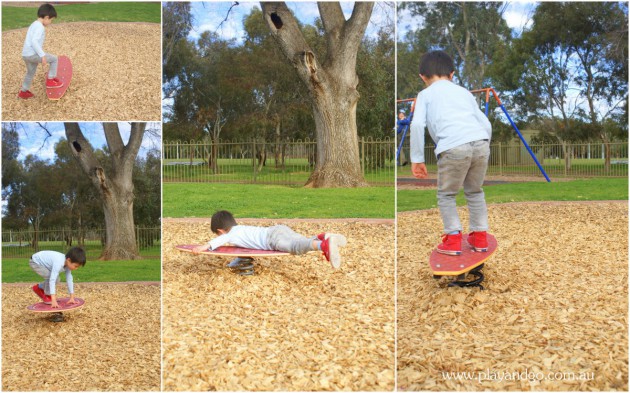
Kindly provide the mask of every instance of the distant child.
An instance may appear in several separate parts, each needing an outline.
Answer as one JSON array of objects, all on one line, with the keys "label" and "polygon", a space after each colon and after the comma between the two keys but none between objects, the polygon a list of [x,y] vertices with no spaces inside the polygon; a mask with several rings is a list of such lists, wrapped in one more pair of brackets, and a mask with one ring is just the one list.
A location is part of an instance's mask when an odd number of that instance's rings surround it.
[{"label": "distant child", "polygon": [[[398,114],[397,127],[397,133],[399,136],[399,138],[403,138],[405,129],[409,126],[410,120],[406,117],[406,113],[404,109],[400,109]],[[406,157],[408,156],[405,153],[405,148],[401,148],[399,155],[398,166],[404,166],[408,164]]]},{"label": "distant child", "polygon": [[298,234],[285,225],[279,225],[268,227],[238,225],[230,211],[217,211],[211,218],[211,229],[213,233],[219,236],[204,245],[199,246],[193,249],[194,254],[209,250],[213,250],[228,243],[238,247],[265,250],[274,250],[286,252],[296,255],[304,254],[311,251],[321,251],[334,268],[339,268],[341,264],[341,258],[338,247],[346,245],[346,238],[342,235],[327,233],[322,233],[311,239]]},{"label": "distant child", "polygon": [[41,63],[43,67],[50,64],[46,85],[47,88],[59,88],[63,86],[63,82],[56,78],[58,61],[57,56],[44,52],[43,47],[45,36],[45,28],[52,23],[53,19],[57,17],[56,9],[50,4],[44,4],[38,8],[38,19],[31,24],[27,32],[22,52],[22,57],[26,65],[27,71],[22,87],[18,95],[19,98],[26,99],[30,98],[34,96],[29,90],[38,65]]},{"label": "distant child", "polygon": [[58,307],[56,292],[56,285],[60,280],[59,274],[62,270],[65,271],[66,281],[70,298],[69,303],[76,303],[74,296],[73,278],[71,272],[86,264],[86,256],[84,250],[78,247],[73,247],[65,255],[55,251],[41,251],[33,254],[29,263],[31,268],[39,275],[46,279],[41,284],[36,284],[32,287],[33,291],[42,299],[44,303],[49,304],[54,308]]},{"label": "distant child", "polygon": [[476,251],[487,251],[488,216],[484,193],[482,188],[490,154],[491,124],[481,111],[472,94],[468,91],[452,82],[454,71],[453,59],[443,51],[435,51],[424,54],[420,61],[420,76],[427,87],[417,95],[414,117],[410,126],[411,132],[411,150],[412,172],[415,178],[425,178],[427,174],[424,153],[425,125],[436,145],[435,152],[437,159],[437,195],[439,208],[444,227],[443,242],[436,247],[438,252],[451,255],[461,255],[462,226],[456,209],[456,197],[459,191],[463,187],[470,215],[470,235],[468,242]]}]

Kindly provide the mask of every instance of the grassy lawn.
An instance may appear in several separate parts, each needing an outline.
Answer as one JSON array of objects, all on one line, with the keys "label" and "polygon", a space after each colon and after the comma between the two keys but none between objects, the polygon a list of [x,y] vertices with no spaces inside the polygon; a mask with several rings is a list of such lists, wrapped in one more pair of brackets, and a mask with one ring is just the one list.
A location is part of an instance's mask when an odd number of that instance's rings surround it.
[{"label": "grassy lawn", "polygon": [[[29,258],[36,251],[27,243],[22,243],[22,245],[16,241],[10,242],[5,238],[2,243],[2,253],[3,257]],[[99,258],[102,252],[102,245],[100,240],[86,240],[82,248],[86,251],[87,260],[91,261]],[[69,248],[63,241],[39,241],[39,250],[47,250],[60,252],[65,254]],[[161,242],[156,240],[151,246],[144,247],[140,249],[140,256],[148,258],[158,258],[161,254]]]},{"label": "grassy lawn", "polygon": [[[562,182],[532,182],[505,184],[484,187],[487,203],[497,203],[531,201],[578,201],[601,200],[628,200],[628,179],[622,178],[605,179],[597,178],[598,179],[577,180]],[[399,190],[397,197],[397,208],[399,212],[406,211],[437,208],[437,202],[436,189],[430,190]],[[462,191],[457,199],[458,206],[466,205]]]},{"label": "grassy lawn", "polygon": [[[161,3],[157,2],[101,2],[103,3],[55,5],[58,16],[53,23],[57,23],[85,21],[136,22],[142,22],[161,23]],[[37,19],[37,7],[2,6],[2,31],[28,27],[33,21]]]},{"label": "grassy lawn", "polygon": [[193,183],[163,183],[163,217],[210,217],[216,210],[230,210],[236,217],[261,218],[394,218],[394,187],[374,187],[347,189],[314,189],[299,187],[243,184]]},{"label": "grassy lawn", "polygon": [[[133,261],[108,261],[88,260],[85,266],[80,268],[73,273],[74,283],[88,282],[112,282],[135,281],[160,281],[161,265],[160,258],[152,258]],[[2,258],[2,283],[29,282],[41,282],[42,278],[31,270],[27,258]],[[62,294],[65,290],[65,283],[62,283]],[[65,281],[65,276],[62,272],[62,280]]]}]

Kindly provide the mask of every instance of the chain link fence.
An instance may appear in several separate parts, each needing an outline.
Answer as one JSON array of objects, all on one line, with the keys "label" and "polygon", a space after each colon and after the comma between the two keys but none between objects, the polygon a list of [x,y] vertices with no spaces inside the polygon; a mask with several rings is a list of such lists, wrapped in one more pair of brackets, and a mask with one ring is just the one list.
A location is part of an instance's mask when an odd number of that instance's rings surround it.
[{"label": "chain link fence", "polygon": [[[2,258],[29,258],[33,253],[44,250],[58,251],[65,254],[67,250],[74,246],[82,247],[86,252],[88,259],[95,259],[100,256],[105,243],[105,229],[60,229],[50,229],[37,231],[31,230],[2,230]],[[161,227],[136,227],[136,240],[141,256],[149,258],[159,258],[161,254]]]},{"label": "chain link fence", "polygon": [[[244,141],[227,141],[221,140],[216,143],[201,141],[164,141],[163,146],[163,182],[200,182],[247,183],[290,185],[304,185],[315,167],[317,141],[308,139],[277,142],[272,143],[260,140]],[[393,139],[383,139],[361,138],[359,142],[359,150],[362,170],[366,181],[372,185],[393,185],[395,176],[395,147]]]}]

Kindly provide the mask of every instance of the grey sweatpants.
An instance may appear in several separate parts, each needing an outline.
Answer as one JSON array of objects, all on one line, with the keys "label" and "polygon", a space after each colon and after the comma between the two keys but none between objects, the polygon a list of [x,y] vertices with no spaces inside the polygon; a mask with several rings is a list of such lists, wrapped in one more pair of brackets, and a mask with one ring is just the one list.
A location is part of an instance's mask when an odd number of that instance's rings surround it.
[{"label": "grey sweatpants", "polygon": [[[26,91],[30,89],[34,75],[35,75],[38,65],[41,64],[41,58],[37,55],[31,56],[22,56],[27,68],[27,72],[22,85],[22,91]],[[48,78],[53,78],[57,76],[58,59],[56,55],[46,54],[45,57],[50,66]]]},{"label": "grey sweatpants", "polygon": [[287,226],[285,225],[277,225],[270,228],[268,238],[271,249],[290,253],[296,255],[305,254],[313,250],[312,243],[316,238],[308,238],[297,233]]},{"label": "grey sweatpants", "polygon": [[[44,281],[40,284],[40,288],[44,289],[45,294],[50,295],[51,291],[49,280],[51,271],[44,267],[36,263],[31,259],[29,263],[30,267],[39,275],[44,278]],[[59,285],[60,277],[58,277],[55,285]]]},{"label": "grey sweatpants", "polygon": [[474,231],[488,231],[488,216],[484,193],[482,187],[487,169],[490,152],[488,140],[479,140],[462,145],[440,153],[438,159],[438,204],[444,227],[444,234],[456,231],[462,231],[462,226],[456,209],[456,197],[462,186],[469,210],[470,220],[469,230]]}]

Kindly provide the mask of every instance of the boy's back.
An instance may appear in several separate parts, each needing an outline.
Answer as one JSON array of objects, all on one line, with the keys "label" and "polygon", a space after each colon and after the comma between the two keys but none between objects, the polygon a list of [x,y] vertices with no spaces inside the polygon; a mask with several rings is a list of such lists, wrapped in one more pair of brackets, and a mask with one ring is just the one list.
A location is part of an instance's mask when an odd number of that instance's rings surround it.
[{"label": "boy's back", "polygon": [[[425,125],[429,130],[430,134],[436,145],[435,154],[451,149],[469,142],[491,138],[491,124],[479,108],[472,94],[467,90],[450,81],[439,80],[420,92],[416,101],[416,109],[411,126],[411,132],[419,137],[423,136]],[[422,156],[418,158],[419,151],[412,149],[412,162],[424,162],[424,153],[422,150]]]}]

